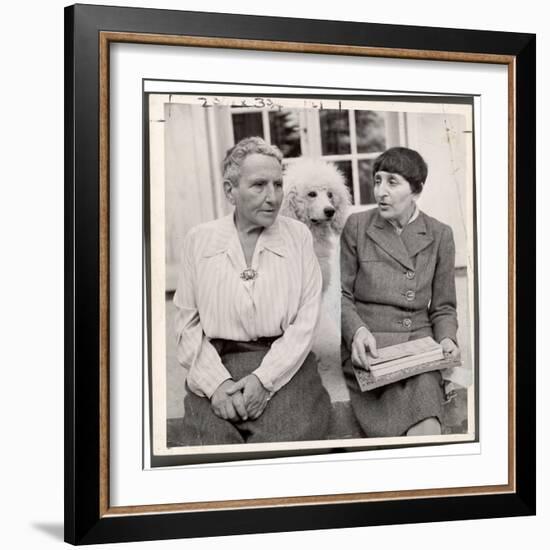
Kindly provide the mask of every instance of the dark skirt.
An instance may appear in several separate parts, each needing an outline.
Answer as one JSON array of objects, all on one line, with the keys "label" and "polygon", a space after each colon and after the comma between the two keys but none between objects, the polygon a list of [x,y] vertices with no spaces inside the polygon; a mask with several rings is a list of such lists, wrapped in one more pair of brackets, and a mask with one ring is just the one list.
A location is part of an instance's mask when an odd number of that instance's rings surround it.
[{"label": "dark skirt", "polygon": [[[327,433],[331,408],[329,396],[322,384],[317,368],[317,361],[313,353],[310,353],[300,368],[290,381],[271,397],[262,415],[257,419],[233,423],[218,417],[213,413],[209,399],[197,396],[189,390],[184,400],[185,411],[183,420],[182,445],[217,445],[224,444],[299,441],[324,439]],[[270,348],[273,338],[266,338],[253,342],[239,342],[223,340],[212,340],[225,366],[235,382],[252,373],[259,365]]]},{"label": "dark skirt", "polygon": [[[367,437],[392,437],[405,435],[410,428],[421,421],[431,417],[437,418],[439,422],[443,425],[443,407],[444,397],[442,376],[439,371],[435,371],[414,376],[370,391],[362,392],[354,375],[349,351],[343,349],[343,368],[346,381],[350,394],[350,399],[353,411],[362,429]],[[383,339],[374,334],[381,346],[390,345],[391,342],[382,343]],[[426,334],[419,334],[411,337],[410,339],[426,336]]]}]

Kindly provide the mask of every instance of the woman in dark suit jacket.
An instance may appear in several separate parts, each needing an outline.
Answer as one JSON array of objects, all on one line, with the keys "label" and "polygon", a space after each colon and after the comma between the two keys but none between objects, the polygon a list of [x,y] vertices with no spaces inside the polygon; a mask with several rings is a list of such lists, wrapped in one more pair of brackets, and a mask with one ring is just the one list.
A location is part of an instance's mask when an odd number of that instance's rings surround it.
[{"label": "woman in dark suit jacket", "polygon": [[428,336],[440,343],[446,356],[458,357],[460,353],[456,341],[457,324],[455,280],[454,276],[455,250],[451,228],[418,210],[416,203],[427,177],[427,164],[415,150],[399,147],[388,150],[376,159],[373,166],[376,209],[350,215],[342,234],[341,246],[342,314],[343,366],[354,412],[367,437],[411,435],[432,435],[441,434],[443,393],[440,371],[421,374],[371,391],[361,392],[352,370],[351,363],[368,368],[367,352],[376,357],[378,348]]}]

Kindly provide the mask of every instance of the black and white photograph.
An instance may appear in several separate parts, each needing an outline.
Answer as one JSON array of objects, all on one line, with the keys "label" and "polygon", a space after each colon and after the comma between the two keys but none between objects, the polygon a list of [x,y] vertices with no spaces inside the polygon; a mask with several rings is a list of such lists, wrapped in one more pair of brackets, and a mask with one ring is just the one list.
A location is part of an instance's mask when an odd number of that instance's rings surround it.
[{"label": "black and white photograph", "polygon": [[[340,545],[350,529],[369,525],[368,543],[398,547],[411,542],[409,527],[431,524],[438,544],[459,545],[477,535],[463,526],[536,514],[537,398],[535,319],[535,210],[545,203],[535,198],[537,40],[522,14],[503,27],[482,6],[460,6],[451,22],[447,14],[403,4],[332,9],[333,14],[281,11],[279,4],[228,14],[181,8],[74,5],[65,9],[64,359],[65,540],[73,544],[123,542],[280,533],[277,546],[292,532],[323,530],[319,546],[334,546],[326,537],[334,529]],[[23,322],[29,344],[40,350]],[[450,537],[449,521],[461,521]],[[35,307],[20,309],[32,319]],[[428,535],[417,541],[431,547]]]},{"label": "black and white photograph", "polygon": [[209,87],[196,83],[196,93],[145,92],[147,172],[145,182],[146,285],[150,307],[148,318],[150,390],[148,394],[153,456],[305,450],[359,449],[477,441],[475,145],[475,97],[467,96],[406,95],[398,92],[335,95],[330,90],[259,95],[204,93]]}]

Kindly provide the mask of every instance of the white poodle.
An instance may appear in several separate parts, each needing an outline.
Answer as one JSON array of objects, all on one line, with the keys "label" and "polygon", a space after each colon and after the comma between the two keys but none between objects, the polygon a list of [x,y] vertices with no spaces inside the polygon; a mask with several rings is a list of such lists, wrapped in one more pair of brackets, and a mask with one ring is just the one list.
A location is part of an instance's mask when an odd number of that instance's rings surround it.
[{"label": "white poodle", "polygon": [[330,272],[331,256],[334,246],[334,238],[340,234],[345,223],[351,201],[350,194],[343,175],[334,164],[317,159],[300,158],[287,166],[284,177],[285,196],[281,210],[281,214],[300,220],[308,226],[313,236],[314,248],[321,268],[323,279],[323,293],[327,288],[330,282]]}]

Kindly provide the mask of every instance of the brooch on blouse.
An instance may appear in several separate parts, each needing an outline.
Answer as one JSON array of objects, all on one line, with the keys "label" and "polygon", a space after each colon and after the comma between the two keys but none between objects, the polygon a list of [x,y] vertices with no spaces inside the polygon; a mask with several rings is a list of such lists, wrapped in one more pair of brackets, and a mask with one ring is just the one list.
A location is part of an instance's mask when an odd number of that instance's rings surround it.
[{"label": "brooch on blouse", "polygon": [[249,281],[253,280],[258,276],[258,272],[255,270],[251,268],[247,268],[240,274],[240,278],[245,281]]}]

